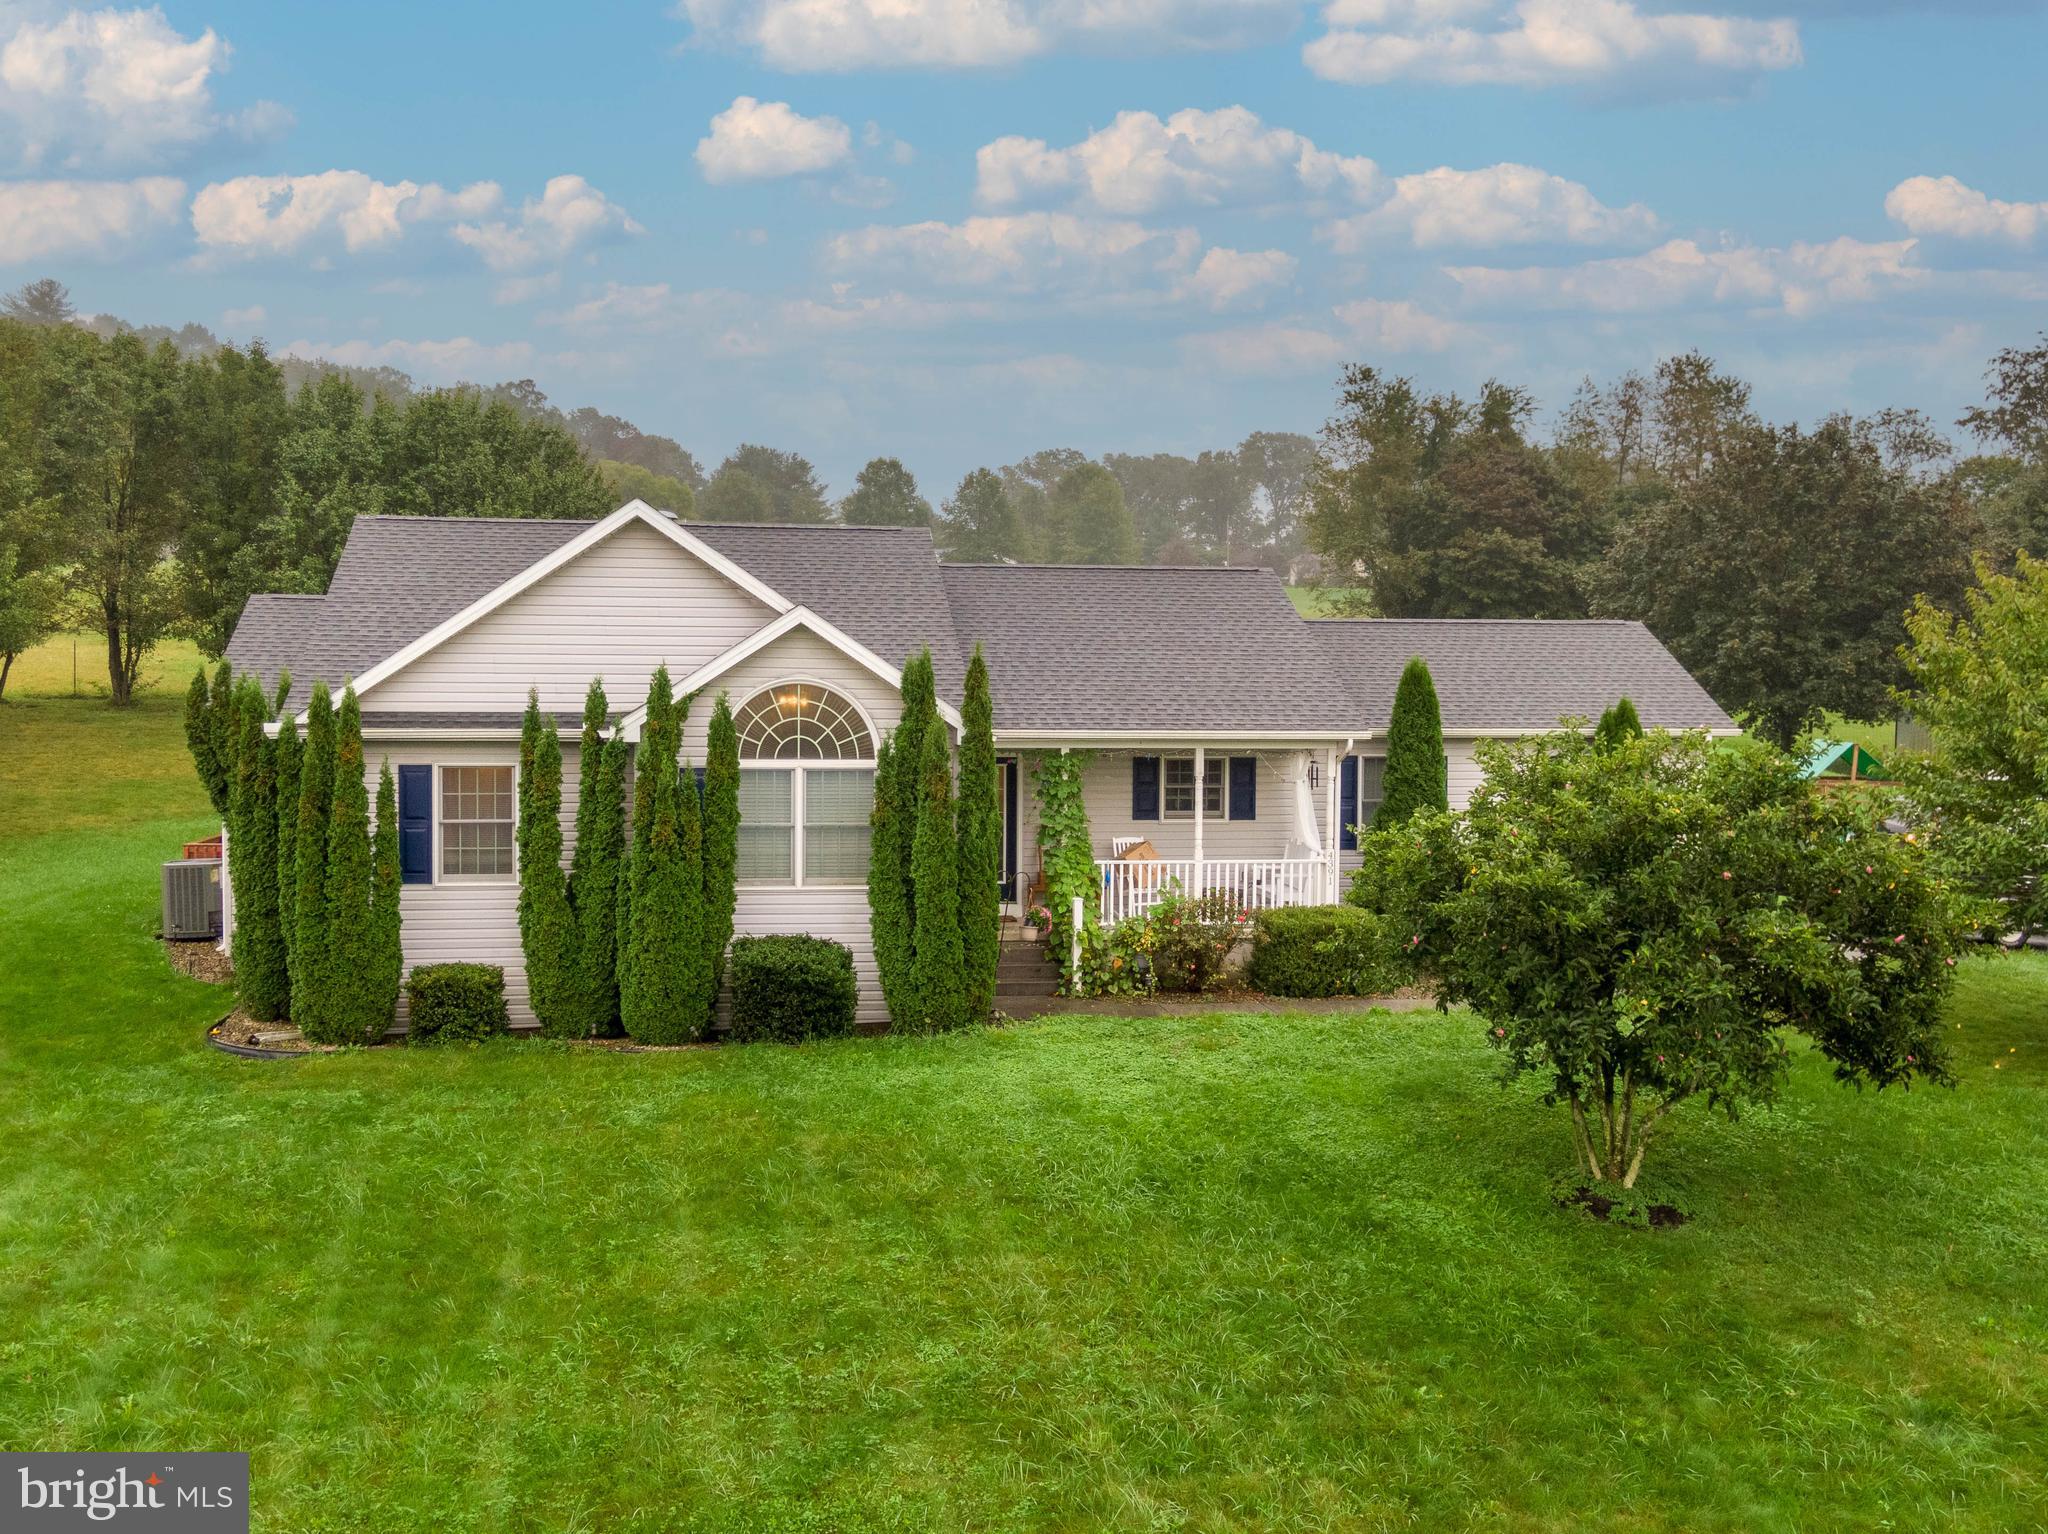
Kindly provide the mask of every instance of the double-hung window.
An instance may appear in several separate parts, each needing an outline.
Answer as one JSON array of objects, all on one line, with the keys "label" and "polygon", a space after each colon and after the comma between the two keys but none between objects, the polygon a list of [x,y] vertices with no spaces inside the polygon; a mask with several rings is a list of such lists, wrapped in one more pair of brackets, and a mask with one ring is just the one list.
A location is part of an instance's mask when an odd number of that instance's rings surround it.
[{"label": "double-hung window", "polygon": [[[1162,815],[1166,819],[1193,819],[1195,811],[1196,776],[1194,758],[1190,756],[1176,756],[1163,759]],[[1225,810],[1224,796],[1226,761],[1208,757],[1204,763],[1201,786],[1203,818],[1221,819]]]},{"label": "double-hung window", "polygon": [[874,782],[875,737],[863,714],[844,696],[814,683],[791,682],[774,685],[751,698],[735,715],[741,758],[738,881],[742,885],[798,887],[865,885],[868,869]]},{"label": "double-hung window", "polygon": [[445,880],[504,880],[516,877],[516,847],[515,768],[509,764],[507,765],[445,766],[441,769],[440,813],[440,875]]}]

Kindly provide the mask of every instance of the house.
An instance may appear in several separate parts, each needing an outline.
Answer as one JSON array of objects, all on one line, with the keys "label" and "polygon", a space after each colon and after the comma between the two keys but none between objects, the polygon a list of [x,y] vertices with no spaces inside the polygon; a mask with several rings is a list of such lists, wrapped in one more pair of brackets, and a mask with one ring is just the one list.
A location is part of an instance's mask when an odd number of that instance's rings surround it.
[{"label": "house", "polygon": [[[1410,654],[1430,660],[1442,696],[1454,803],[1470,796],[1476,739],[1542,730],[1631,695],[1647,725],[1732,732],[1734,726],[1652,636],[1635,623],[1333,622],[1303,620],[1270,570],[941,565],[927,529],[684,523],[635,501],[598,522],[359,517],[325,595],[254,595],[229,646],[229,660],[273,686],[284,669],[295,679],[287,708],[302,711],[314,680],[356,684],[369,773],[389,761],[399,782],[406,964],[469,959],[503,966],[515,1023],[529,1021],[519,943],[514,828],[519,727],[529,687],[564,732],[564,840],[573,837],[581,707],[591,678],[603,678],[617,729],[637,743],[649,675],[666,663],[679,694],[730,695],[743,745],[738,933],[804,931],[845,941],[855,954],[864,1023],[884,1021],[869,939],[865,873],[875,750],[898,719],[901,660],[930,647],[947,725],[956,730],[966,662],[979,643],[991,672],[1003,818],[1003,903],[1016,909],[1038,871],[1032,766],[1047,753],[1089,750],[1085,795],[1111,917],[1141,910],[1167,888],[1228,889],[1254,907],[1335,900],[1356,824],[1370,822],[1394,683]],[[688,713],[682,753],[703,762],[708,706]],[[1137,875],[1116,854],[1141,838],[1160,856]]]}]

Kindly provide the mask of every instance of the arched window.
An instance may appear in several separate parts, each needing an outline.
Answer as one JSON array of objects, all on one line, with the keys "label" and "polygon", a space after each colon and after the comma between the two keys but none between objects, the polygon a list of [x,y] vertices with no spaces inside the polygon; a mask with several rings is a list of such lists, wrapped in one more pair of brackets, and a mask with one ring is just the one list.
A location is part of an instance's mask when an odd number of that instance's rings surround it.
[{"label": "arched window", "polygon": [[814,683],[792,682],[769,687],[749,700],[735,716],[741,760],[872,760],[876,746],[864,718],[847,698]]},{"label": "arched window", "polygon": [[867,873],[876,743],[865,717],[848,698],[817,683],[790,681],[768,687],[747,700],[734,715],[741,762],[738,882],[758,886],[838,886],[864,884]]}]

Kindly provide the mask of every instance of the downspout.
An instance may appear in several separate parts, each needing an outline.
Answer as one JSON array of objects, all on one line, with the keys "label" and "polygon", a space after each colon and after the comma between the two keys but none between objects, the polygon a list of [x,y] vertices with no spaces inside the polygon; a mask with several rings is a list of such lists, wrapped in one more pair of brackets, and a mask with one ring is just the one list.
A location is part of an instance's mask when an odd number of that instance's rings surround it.
[{"label": "downspout", "polygon": [[1337,823],[1339,811],[1339,780],[1343,763],[1350,757],[1357,742],[1356,735],[1347,738],[1342,749],[1331,759],[1329,779],[1326,789],[1328,807],[1327,872],[1329,904],[1340,904],[1341,876],[1341,828]]}]

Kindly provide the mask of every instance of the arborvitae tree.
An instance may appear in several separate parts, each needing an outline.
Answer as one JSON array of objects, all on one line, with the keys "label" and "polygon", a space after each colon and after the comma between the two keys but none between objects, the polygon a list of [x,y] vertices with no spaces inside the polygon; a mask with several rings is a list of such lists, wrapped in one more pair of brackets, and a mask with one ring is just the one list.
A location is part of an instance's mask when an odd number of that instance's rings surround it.
[{"label": "arborvitae tree", "polygon": [[364,980],[366,1011],[374,1008],[388,1022],[395,1016],[403,969],[401,918],[402,875],[395,782],[388,758],[381,765],[373,854],[373,885],[370,930],[372,960]]},{"label": "arborvitae tree", "polygon": [[197,772],[217,816],[223,820],[228,817],[231,782],[216,741],[207,677],[202,669],[195,671],[186,695],[184,726],[187,743]]},{"label": "arborvitae tree", "polygon": [[520,890],[518,916],[532,1010],[544,1033],[556,1037],[580,1037],[584,1029],[576,1003],[576,927],[570,908],[567,880],[562,867],[561,797],[562,762],[556,721],[540,711],[537,690],[531,690],[523,724],[517,837]]},{"label": "arborvitae tree", "polygon": [[630,852],[619,887],[617,972],[622,1024],[629,1034],[644,1014],[640,991],[643,972],[637,956],[636,919],[643,883],[651,863],[657,791],[664,769],[673,775],[673,752],[662,767],[669,716],[674,706],[669,675],[664,664],[651,676],[640,740],[635,755]]},{"label": "arborvitae tree", "polygon": [[915,1008],[913,1026],[925,1032],[955,1028],[966,1020],[967,996],[959,908],[958,850],[951,777],[950,751],[943,726],[925,730],[913,842],[913,865],[918,897],[914,915],[912,989]]},{"label": "arborvitae tree", "polygon": [[[208,714],[210,735],[224,785],[231,784],[234,776],[234,756],[239,743],[234,704],[235,682],[231,663],[224,659],[215,668],[208,698]],[[224,787],[222,803],[224,816],[227,793]]]},{"label": "arborvitae tree", "polygon": [[1410,659],[1400,678],[1391,714],[1383,783],[1383,800],[1373,822],[1375,830],[1397,825],[1419,811],[1447,809],[1447,767],[1438,699],[1428,667],[1419,656]]},{"label": "arborvitae tree", "polygon": [[904,662],[901,685],[902,711],[898,725],[879,753],[875,805],[871,820],[871,862],[869,880],[871,924],[881,988],[891,1016],[913,1026],[917,1010],[911,993],[917,892],[911,871],[924,735],[937,724],[935,679],[928,649]]},{"label": "arborvitae tree", "polygon": [[320,978],[326,993],[311,1022],[301,1021],[303,1032],[316,1043],[369,1044],[380,1038],[393,1019],[381,996],[379,953],[374,909],[376,884],[359,705],[352,687],[346,688],[336,719],[333,764],[332,813],[327,831],[325,954]]},{"label": "arborvitae tree", "polygon": [[276,780],[276,866],[279,932],[285,949],[288,983],[287,1015],[290,1015],[290,992],[297,982],[297,840],[302,752],[296,721],[288,713],[281,718],[275,746]]},{"label": "arborvitae tree", "polygon": [[232,943],[236,992],[244,1010],[255,1020],[268,1021],[284,1016],[288,1001],[288,972],[278,909],[276,833],[277,804],[274,749],[264,736],[265,701],[257,683],[246,679],[237,693],[236,713],[239,723],[235,778],[230,798],[228,855],[235,900],[235,931]]},{"label": "arborvitae tree", "polygon": [[640,781],[636,785],[636,848],[631,876],[630,923],[621,964],[621,1010],[626,1033],[645,1043],[679,1043],[699,1037],[706,1022],[706,979],[702,941],[701,818],[693,812],[685,824],[684,785],[677,766],[681,723],[664,666],[654,674],[641,745]]},{"label": "arborvitae tree", "polygon": [[325,683],[316,683],[308,703],[306,740],[300,766],[300,789],[296,835],[293,957],[290,968],[294,984],[294,1020],[310,1036],[324,1028],[329,1004],[331,964],[327,933],[327,860],[335,778],[335,730],[331,697]]},{"label": "arborvitae tree", "polygon": [[1001,812],[993,734],[993,709],[986,664],[978,644],[966,675],[959,771],[958,842],[959,922],[962,943],[966,1014],[971,1019],[986,1019],[993,1007],[1000,934]]},{"label": "arborvitae tree", "polygon": [[717,998],[712,986],[715,967],[706,937],[706,899],[704,865],[704,823],[702,797],[694,771],[684,762],[677,781],[678,832],[683,864],[681,926],[688,946],[683,955],[684,967],[679,983],[686,1015],[692,1022],[696,1037],[705,1037],[710,1031]]},{"label": "arborvitae tree", "polygon": [[913,806],[903,781],[904,772],[895,749],[901,727],[885,736],[878,747],[874,798],[871,813],[871,846],[868,879],[871,939],[883,998],[892,1019],[901,1017],[908,1026],[913,936],[899,850],[914,825]]},{"label": "arborvitae tree", "polygon": [[709,723],[703,798],[703,848],[704,900],[703,923],[706,950],[711,960],[711,990],[714,1006],[722,987],[726,950],[732,938],[736,906],[736,873],[739,821],[739,744],[728,695],[720,692]]},{"label": "arborvitae tree", "polygon": [[571,888],[579,933],[577,956],[581,980],[582,1034],[589,1037],[611,1036],[619,1030],[620,891],[625,882],[624,791],[630,749],[615,737],[588,752],[597,765],[595,777],[587,770],[583,775],[583,799],[579,802],[576,856],[581,863]]},{"label": "arborvitae tree", "polygon": [[289,667],[281,668],[269,702],[270,718],[277,718],[283,715],[286,703],[292,691],[293,679]]},{"label": "arborvitae tree", "polygon": [[[600,679],[594,678],[587,691],[579,747],[579,793],[568,892],[569,909],[576,926],[574,986],[575,1004],[570,1036],[593,1037],[610,1033],[616,1024],[616,942],[618,849],[601,838],[595,823],[603,808],[608,700]],[[609,810],[615,824],[613,839],[624,825],[616,797]],[[600,872],[598,863],[609,847],[610,864]]]},{"label": "arborvitae tree", "polygon": [[1594,733],[1595,741],[1604,749],[1610,749],[1644,734],[1637,712],[1631,700],[1625,695],[1601,715]]}]

